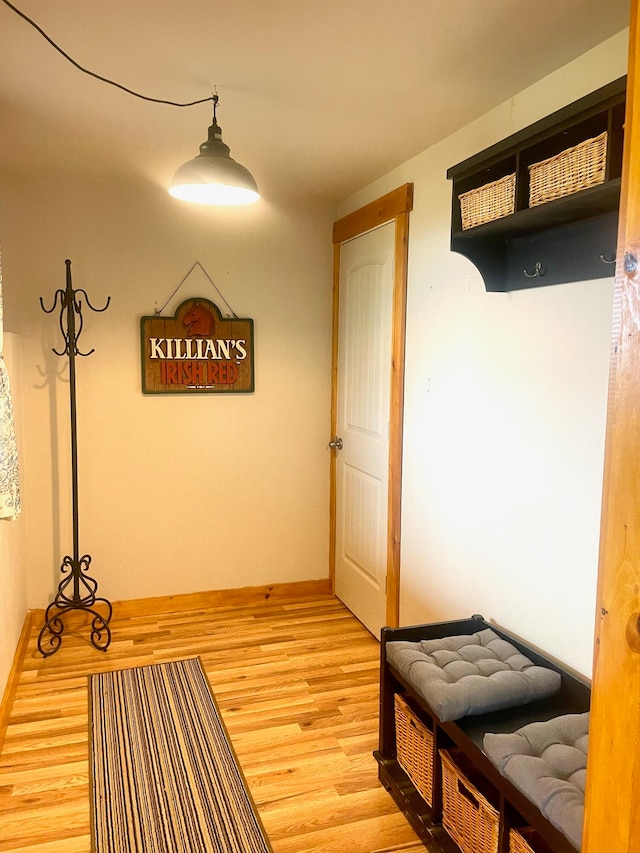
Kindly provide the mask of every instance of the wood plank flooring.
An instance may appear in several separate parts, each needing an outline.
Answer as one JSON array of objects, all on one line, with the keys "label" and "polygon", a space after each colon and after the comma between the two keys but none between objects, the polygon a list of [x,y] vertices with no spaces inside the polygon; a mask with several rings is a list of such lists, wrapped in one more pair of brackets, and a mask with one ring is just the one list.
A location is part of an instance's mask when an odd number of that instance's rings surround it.
[{"label": "wood plank flooring", "polygon": [[68,618],[61,648],[52,658],[42,659],[35,647],[41,620],[35,619],[10,713],[0,761],[0,850],[4,853],[91,853],[88,763],[88,674],[200,655],[275,853],[418,853],[425,850],[387,792],[380,786],[372,753],[377,743],[379,644],[341,604],[330,595],[287,595],[230,605],[199,606],[198,596],[190,596],[185,610],[176,598],[174,612],[158,613],[158,607],[143,603],[114,605],[111,646],[105,654],[93,649],[88,642],[89,630],[83,614]]}]

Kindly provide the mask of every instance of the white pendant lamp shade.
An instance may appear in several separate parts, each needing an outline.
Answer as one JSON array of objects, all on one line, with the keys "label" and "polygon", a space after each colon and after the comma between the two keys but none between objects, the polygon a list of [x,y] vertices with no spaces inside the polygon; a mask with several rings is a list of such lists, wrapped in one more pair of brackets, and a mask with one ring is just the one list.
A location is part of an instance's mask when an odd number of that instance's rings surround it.
[{"label": "white pendant lamp shade", "polygon": [[218,205],[240,205],[257,201],[260,197],[255,180],[249,171],[230,157],[230,148],[222,141],[221,132],[216,117],[217,96],[214,96],[214,113],[213,122],[208,131],[208,139],[200,147],[200,152],[196,157],[180,166],[174,175],[169,192],[172,196],[182,200],[203,204]]}]

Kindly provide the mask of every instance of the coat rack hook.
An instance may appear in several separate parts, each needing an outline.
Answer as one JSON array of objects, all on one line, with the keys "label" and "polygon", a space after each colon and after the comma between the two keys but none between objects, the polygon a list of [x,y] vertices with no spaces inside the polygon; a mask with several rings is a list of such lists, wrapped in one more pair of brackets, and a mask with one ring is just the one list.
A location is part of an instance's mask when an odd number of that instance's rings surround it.
[{"label": "coat rack hook", "polygon": [[615,253],[612,258],[607,258],[602,252],[599,256],[601,261],[606,264],[615,264],[616,262],[616,258]]},{"label": "coat rack hook", "polygon": [[541,261],[536,261],[533,272],[529,272],[525,267],[523,271],[525,276],[529,278],[542,277],[546,274],[546,270],[542,266]]}]

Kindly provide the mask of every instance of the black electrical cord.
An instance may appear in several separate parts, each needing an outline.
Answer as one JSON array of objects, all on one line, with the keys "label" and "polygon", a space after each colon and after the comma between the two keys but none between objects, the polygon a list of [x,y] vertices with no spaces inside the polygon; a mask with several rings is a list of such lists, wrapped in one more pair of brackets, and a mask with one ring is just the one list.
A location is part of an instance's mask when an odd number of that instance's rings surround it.
[{"label": "black electrical cord", "polygon": [[179,103],[168,100],[149,97],[134,91],[120,84],[83,67],[71,57],[36,23],[8,0],[1,0],[3,3],[40,33],[42,37],[76,68],[92,77],[122,90],[129,94],[146,101],[180,107],[188,107],[211,101],[212,97],[205,98],[186,103]]}]

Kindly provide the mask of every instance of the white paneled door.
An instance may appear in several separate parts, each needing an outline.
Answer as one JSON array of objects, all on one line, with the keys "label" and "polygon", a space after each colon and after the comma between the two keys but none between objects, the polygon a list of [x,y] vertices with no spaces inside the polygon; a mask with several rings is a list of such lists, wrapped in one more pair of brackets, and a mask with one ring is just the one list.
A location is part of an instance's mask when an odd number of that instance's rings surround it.
[{"label": "white paneled door", "polygon": [[340,285],[338,339],[336,501],[335,591],[337,596],[377,638],[386,622],[386,597],[390,398],[395,226],[392,222],[342,244],[340,252]]}]

